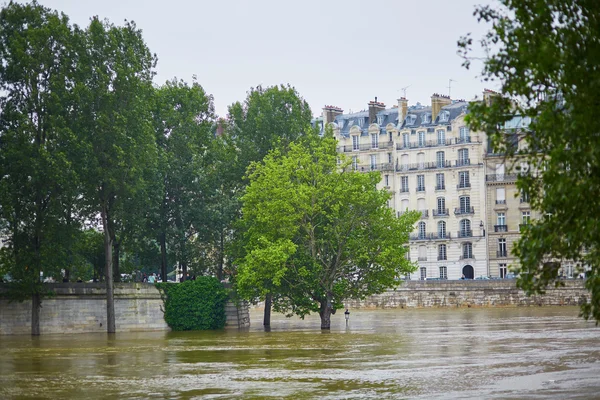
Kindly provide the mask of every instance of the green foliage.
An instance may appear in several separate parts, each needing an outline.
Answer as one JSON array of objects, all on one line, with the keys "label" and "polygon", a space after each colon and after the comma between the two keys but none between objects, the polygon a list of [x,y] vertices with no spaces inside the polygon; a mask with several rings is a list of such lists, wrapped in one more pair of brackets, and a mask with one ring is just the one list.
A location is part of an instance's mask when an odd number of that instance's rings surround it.
[{"label": "green foliage", "polygon": [[[586,286],[591,295],[591,301],[582,306],[582,316],[600,321],[600,148],[599,144],[600,119],[598,114],[600,99],[600,2],[593,0],[501,0],[502,7],[480,6],[475,11],[476,18],[494,26],[480,42],[488,57],[484,60],[483,77],[485,81],[500,81],[500,92],[486,101],[471,104],[469,122],[472,128],[485,131],[491,137],[494,147],[519,161],[527,161],[531,172],[518,177],[517,187],[529,194],[531,207],[545,217],[534,222],[525,230],[514,251],[521,263],[521,275],[518,284],[530,293],[541,292],[551,283],[559,284],[557,262],[572,260],[587,274]],[[530,117],[532,122],[526,133],[505,128],[505,122],[515,117]],[[474,42],[469,36],[458,42],[468,68]],[[517,146],[511,145],[516,136],[522,142]]]},{"label": "green foliage", "polygon": [[[408,213],[398,219],[387,205],[390,194],[375,187],[380,180],[379,173],[362,174],[349,171],[349,160],[336,153],[336,140],[330,135],[320,139],[314,132],[297,143],[292,143],[286,155],[277,150],[268,154],[262,163],[253,164],[249,172],[250,183],[243,198],[243,215],[245,255],[238,263],[237,288],[241,296],[251,301],[272,292],[274,309],[302,316],[318,310],[322,315],[341,307],[344,298],[362,298],[394,286],[396,277],[415,269],[405,258],[408,235],[417,219],[416,213]],[[338,164],[338,157],[342,157],[342,163]]]},{"label": "green foliage", "polygon": [[194,280],[189,280],[182,283],[160,283],[155,285],[166,294],[164,299],[165,309],[165,322],[175,331],[219,329],[223,328],[226,322],[225,305],[228,297],[227,292],[219,280],[213,277],[202,276]]}]

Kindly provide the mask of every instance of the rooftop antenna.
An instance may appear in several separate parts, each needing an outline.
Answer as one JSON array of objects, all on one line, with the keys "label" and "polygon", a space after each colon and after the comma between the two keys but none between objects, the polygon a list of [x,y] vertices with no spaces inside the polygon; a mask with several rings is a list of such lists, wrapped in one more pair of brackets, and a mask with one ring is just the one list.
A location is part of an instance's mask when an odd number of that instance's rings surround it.
[{"label": "rooftop antenna", "polygon": [[456,80],[450,79],[449,80],[449,84],[448,88],[449,92],[447,93],[449,93],[448,95],[451,99],[451,83],[453,82],[457,82]]},{"label": "rooftop antenna", "polygon": [[407,89],[411,86],[413,85],[409,85],[400,89],[401,90],[403,91],[403,97],[406,98],[406,89]]}]

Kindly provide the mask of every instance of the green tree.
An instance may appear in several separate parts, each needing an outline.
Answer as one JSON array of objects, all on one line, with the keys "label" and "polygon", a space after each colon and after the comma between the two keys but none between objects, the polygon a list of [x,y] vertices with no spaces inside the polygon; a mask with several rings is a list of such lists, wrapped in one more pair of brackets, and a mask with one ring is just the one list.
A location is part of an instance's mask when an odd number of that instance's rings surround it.
[{"label": "green tree", "polygon": [[[591,301],[582,306],[582,316],[600,321],[600,148],[599,144],[600,120],[598,113],[600,101],[600,2],[593,0],[500,0],[500,7],[479,6],[473,14],[481,21],[492,24],[492,28],[479,42],[487,54],[483,67],[483,80],[500,82],[499,92],[489,101],[472,103],[468,118],[471,128],[486,131],[498,151],[506,151],[507,155],[528,162],[532,173],[522,173],[516,182],[519,189],[529,194],[531,207],[545,216],[527,227],[514,250],[521,263],[518,285],[530,293],[541,292],[550,284],[557,281],[560,260],[572,260],[587,268],[585,284],[591,295]],[[523,142],[516,146],[505,128],[505,122],[516,116],[531,119],[527,134],[523,136]],[[475,42],[468,36],[459,40],[459,48],[465,58],[465,66],[469,68]]]},{"label": "green tree", "polygon": [[156,146],[153,134],[150,101],[152,94],[152,81],[156,57],[150,53],[139,30],[133,22],[126,22],[121,28],[94,18],[86,30],[76,30],[78,42],[76,78],[73,90],[76,98],[73,116],[77,138],[77,158],[73,160],[83,183],[83,196],[93,211],[101,216],[105,247],[105,278],[107,289],[107,329],[109,333],[115,332],[113,285],[113,248],[119,228],[118,218],[123,218],[127,210],[124,205],[139,197],[139,192],[147,188],[146,169],[151,169],[156,161]]},{"label": "green tree", "polygon": [[34,2],[24,5],[11,2],[0,11],[0,110],[0,216],[2,220],[0,236],[7,239],[3,260],[4,268],[13,277],[11,297],[18,300],[32,299],[32,335],[40,335],[39,314],[42,298],[46,291],[40,281],[40,275],[60,277],[60,268],[67,266],[73,234],[79,228],[72,201],[76,198],[77,178],[68,160],[72,135],[69,129],[67,110],[71,108],[70,88],[72,81],[72,31],[66,16],[41,6]]},{"label": "green tree", "polygon": [[157,184],[155,188],[160,195],[155,214],[155,229],[161,252],[161,274],[164,282],[167,277],[167,245],[169,245],[185,277],[193,257],[194,238],[208,226],[207,209],[212,190],[208,183],[213,170],[211,149],[213,136],[214,108],[212,99],[195,80],[189,85],[183,81],[173,79],[154,91],[155,105],[153,115],[154,127],[159,155],[159,162],[157,168]]},{"label": "green tree", "polygon": [[268,154],[262,163],[254,163],[249,172],[250,183],[243,198],[243,218],[246,254],[239,264],[237,279],[237,291],[244,297],[252,300],[272,292],[274,310],[304,316],[312,312],[319,312],[322,329],[330,329],[330,314],[340,308],[344,299],[364,297],[384,290],[395,285],[397,277],[414,270],[414,266],[405,258],[408,235],[418,217],[415,213],[408,213],[398,218],[387,205],[390,195],[387,191],[377,189],[376,185],[380,180],[379,173],[362,174],[349,171],[349,161],[343,156],[339,165],[335,139],[329,134],[322,138],[312,134],[292,145],[284,156],[278,149]]},{"label": "green tree", "polygon": [[[225,257],[226,252],[232,254],[241,246],[233,246],[234,241],[243,238],[243,234],[234,228],[234,223],[240,216],[239,199],[246,186],[244,179],[247,169],[251,163],[261,161],[274,147],[284,151],[287,145],[301,137],[309,131],[312,114],[308,104],[293,87],[281,85],[265,88],[259,86],[250,90],[244,103],[236,102],[229,107],[227,134],[237,150],[237,154],[226,150],[219,154],[225,156],[224,161],[216,165],[226,168],[217,174],[223,178],[216,184],[220,191],[220,198],[225,200],[218,205],[228,205],[212,215],[220,217],[215,221],[213,233],[208,242],[212,244],[212,250],[208,252],[218,257],[215,261],[218,267],[217,275],[222,275],[226,260],[234,257]],[[265,302],[264,325],[270,325],[271,296],[266,293]],[[235,158],[229,159],[234,154]]]}]

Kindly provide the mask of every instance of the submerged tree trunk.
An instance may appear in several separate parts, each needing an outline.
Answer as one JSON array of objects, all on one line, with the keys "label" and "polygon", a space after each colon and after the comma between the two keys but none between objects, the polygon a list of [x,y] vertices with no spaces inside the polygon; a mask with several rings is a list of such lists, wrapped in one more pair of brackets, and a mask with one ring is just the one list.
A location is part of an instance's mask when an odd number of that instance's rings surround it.
[{"label": "submerged tree trunk", "polygon": [[264,314],[263,325],[266,326],[270,326],[271,315],[272,303],[272,296],[270,293],[266,295],[265,299]]},{"label": "submerged tree trunk", "polygon": [[321,324],[321,329],[325,330],[329,330],[331,325],[331,315],[333,310],[332,301],[332,295],[328,292],[326,299],[321,302],[320,312]]},{"label": "submerged tree trunk", "polygon": [[34,293],[32,296],[32,306],[31,329],[31,336],[40,336],[40,319],[41,299],[41,295],[38,293]]},{"label": "submerged tree trunk", "polygon": [[166,234],[164,230],[163,230],[160,235],[161,260],[161,277],[163,282],[167,282],[167,260],[166,239]]},{"label": "submerged tree trunk", "polygon": [[114,304],[114,292],[113,271],[112,260],[113,262],[112,252],[113,244],[109,229],[109,217],[106,204],[104,204],[101,211],[104,234],[105,264],[105,275],[107,303],[107,333],[116,333],[115,313]]}]

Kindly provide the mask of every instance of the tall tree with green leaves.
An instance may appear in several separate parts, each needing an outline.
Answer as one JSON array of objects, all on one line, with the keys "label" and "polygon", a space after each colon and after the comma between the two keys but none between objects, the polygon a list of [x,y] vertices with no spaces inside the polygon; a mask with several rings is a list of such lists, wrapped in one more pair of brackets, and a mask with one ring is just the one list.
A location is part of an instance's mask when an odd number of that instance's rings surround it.
[{"label": "tall tree with green leaves", "polygon": [[32,335],[40,335],[39,312],[42,299],[46,291],[41,283],[40,274],[60,278],[60,267],[65,267],[70,239],[77,224],[73,202],[77,194],[77,177],[69,161],[70,145],[72,141],[67,112],[71,107],[72,67],[73,63],[72,32],[67,17],[33,2],[28,4],[19,4],[11,2],[0,11],[0,131],[0,216],[2,220],[0,236],[6,239],[7,248],[3,252],[4,269],[13,277],[11,296],[16,300],[32,299]]},{"label": "tall tree with green leaves", "polygon": [[[598,113],[600,102],[600,2],[593,0],[500,0],[498,6],[478,6],[473,14],[480,20],[493,26],[478,44],[469,35],[459,40],[459,50],[465,58],[465,66],[469,68],[475,45],[480,44],[486,53],[482,75],[484,80],[500,82],[500,90],[490,101],[472,103],[468,118],[471,128],[486,131],[497,150],[506,152],[508,156],[527,161],[533,173],[521,174],[516,182],[519,189],[529,194],[531,207],[544,216],[527,227],[514,250],[521,263],[518,285],[530,293],[542,293],[549,283],[557,282],[560,260],[574,260],[587,274],[585,284],[592,299],[581,307],[583,316],[600,322],[600,120]],[[504,124],[514,116],[528,117],[532,120],[520,146],[513,146]]]},{"label": "tall tree with green leaves", "polygon": [[156,189],[160,188],[155,221],[155,226],[161,251],[161,274],[164,282],[167,278],[167,248],[169,244],[185,279],[189,265],[193,258],[194,238],[206,230],[209,224],[207,208],[212,197],[212,189],[209,184],[213,172],[211,147],[213,138],[214,108],[212,99],[195,79],[191,85],[181,80],[173,79],[155,90],[153,115],[154,127],[159,155],[159,162],[157,166],[157,182]]},{"label": "tall tree with green leaves", "polygon": [[[216,221],[213,240],[215,250],[212,254],[220,255],[218,262],[221,274],[225,264],[225,247],[230,254],[237,248],[232,245],[234,238],[240,239],[244,236],[234,228],[234,223],[240,215],[239,207],[235,210],[232,206],[240,204],[239,199],[246,185],[244,178],[247,169],[252,162],[260,161],[273,149],[278,148],[284,152],[287,145],[309,132],[312,115],[309,105],[293,87],[286,85],[250,88],[245,101],[232,104],[229,108],[227,133],[238,151],[233,162],[221,164],[230,171],[226,174],[218,174],[228,178],[218,183],[223,191],[222,196],[231,207],[218,214],[222,218]],[[268,293],[265,299],[264,325],[270,325],[271,297]],[[221,155],[230,156],[232,152],[224,151]]]},{"label": "tall tree with green leaves", "polygon": [[82,180],[84,197],[92,208],[101,218],[105,244],[105,277],[107,292],[107,330],[110,334],[116,330],[114,310],[113,283],[113,247],[117,233],[117,217],[123,217],[126,210],[122,207],[147,186],[146,169],[153,168],[157,154],[153,132],[151,111],[152,81],[156,59],[145,44],[141,32],[132,21],[120,27],[94,17],[85,30],[76,30],[77,44],[76,84],[73,89],[76,101],[73,112],[79,157],[73,161]]},{"label": "tall tree with green leaves", "polygon": [[350,171],[350,161],[343,157],[339,165],[335,139],[330,134],[322,138],[313,134],[291,145],[286,155],[277,149],[269,153],[262,162],[253,164],[249,173],[250,183],[243,198],[243,223],[245,227],[244,243],[247,254],[239,262],[236,284],[238,292],[242,297],[253,300],[271,292],[275,310],[303,316],[317,311],[321,318],[321,329],[329,329],[331,314],[343,306],[344,299],[365,297],[396,285],[396,278],[414,270],[415,266],[406,259],[408,236],[418,218],[414,211],[397,218],[387,204],[391,194],[375,187],[380,180],[379,172],[363,174]]}]

